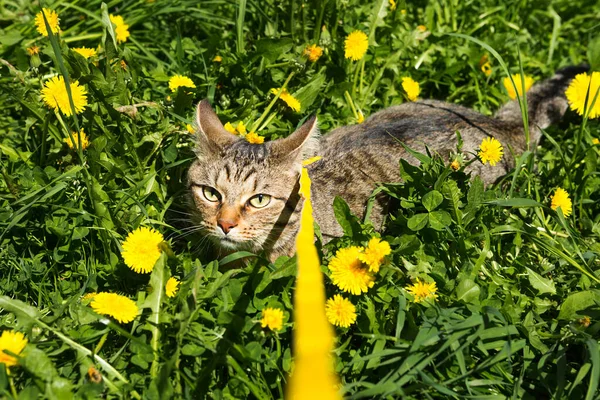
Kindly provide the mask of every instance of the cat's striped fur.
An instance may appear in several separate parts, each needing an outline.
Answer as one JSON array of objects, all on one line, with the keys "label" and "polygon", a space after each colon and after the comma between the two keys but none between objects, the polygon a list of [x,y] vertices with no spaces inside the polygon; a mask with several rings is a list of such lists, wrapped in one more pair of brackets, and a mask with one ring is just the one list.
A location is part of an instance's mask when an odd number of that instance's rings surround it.
[{"label": "cat's striped fur", "polygon": [[[244,249],[256,252],[265,251],[273,260],[280,255],[293,253],[295,237],[298,230],[302,202],[298,195],[298,181],[302,159],[317,154],[323,158],[309,167],[315,216],[325,239],[340,236],[342,232],[334,217],[332,203],[335,196],[343,197],[355,214],[362,215],[366,201],[378,183],[400,181],[398,164],[401,157],[413,165],[418,163],[401,145],[400,141],[421,152],[426,146],[445,157],[456,149],[456,131],[460,132],[464,142],[464,154],[475,153],[483,138],[494,137],[506,147],[521,153],[526,147],[520,110],[516,101],[508,103],[492,118],[460,106],[438,101],[419,101],[388,108],[373,115],[362,124],[342,127],[317,140],[316,118],[312,118],[289,137],[259,145],[252,144],[227,132],[207,102],[203,100],[197,108],[198,142],[198,158],[189,170],[188,179],[196,221],[211,238],[222,253]],[[542,129],[559,120],[568,107],[563,93],[575,74],[586,71],[587,67],[569,67],[558,72],[554,77],[533,86],[527,94],[532,144],[537,144]],[[468,168],[468,172],[479,175],[489,184],[508,172],[514,162],[508,149],[502,161],[494,167],[473,163]],[[387,199],[380,198],[372,212],[372,222],[381,229]],[[261,194],[270,196],[270,202],[262,208],[255,207],[248,201]],[[216,192],[208,192],[209,197],[219,201],[209,201],[204,191],[207,187]]]}]

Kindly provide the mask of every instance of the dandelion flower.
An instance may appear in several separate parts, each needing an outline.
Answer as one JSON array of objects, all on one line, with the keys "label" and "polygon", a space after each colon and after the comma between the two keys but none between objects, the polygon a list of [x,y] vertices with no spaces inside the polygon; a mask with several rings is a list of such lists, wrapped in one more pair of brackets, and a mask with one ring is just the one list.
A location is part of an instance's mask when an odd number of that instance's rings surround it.
[{"label": "dandelion flower", "polygon": [[491,166],[495,166],[502,158],[503,154],[503,147],[499,141],[494,138],[486,138],[482,140],[482,141],[478,155],[482,163],[486,164],[488,161]]},{"label": "dandelion flower", "polygon": [[409,77],[406,77],[402,78],[402,86],[407,95],[408,99],[411,101],[416,101],[420,93],[420,87],[419,83],[413,80],[413,79]]},{"label": "dandelion flower", "polygon": [[363,58],[368,48],[368,39],[367,35],[363,32],[358,30],[349,34],[346,39],[344,44],[345,48],[345,58],[350,59],[357,61]]},{"label": "dandelion flower", "polygon": [[329,269],[331,272],[331,278],[334,284],[344,291],[357,295],[368,291],[374,284],[374,276],[370,273],[368,269],[363,266],[359,256],[364,252],[362,247],[354,246],[338,250],[329,263]]},{"label": "dandelion flower", "polygon": [[148,273],[152,271],[161,254],[161,250],[159,246],[164,240],[162,234],[151,228],[141,227],[130,233],[122,244],[123,249],[122,254],[125,264],[137,273]]},{"label": "dandelion flower", "polygon": [[72,50],[83,56],[83,57],[87,59],[91,57],[95,57],[97,55],[97,51],[95,49],[83,47],[78,47],[80,48],[73,48]]},{"label": "dandelion flower", "polygon": [[[513,99],[517,99],[517,92],[520,97],[523,95],[522,88],[523,85],[520,74],[516,74],[512,75],[512,77],[517,89],[515,93],[515,88],[512,83],[509,77],[503,78],[503,84],[507,91],[510,98]],[[534,82],[532,76],[525,75],[525,92],[527,92]]]},{"label": "dandelion flower", "polygon": [[237,124],[235,131],[236,129],[237,134],[241,135],[242,136],[247,134],[245,133],[247,133],[245,124],[241,121]]},{"label": "dandelion flower", "polygon": [[551,198],[551,209],[556,210],[560,207],[562,211],[564,216],[567,217],[572,213],[572,203],[568,193],[563,189],[559,187],[556,190],[554,194]]},{"label": "dandelion flower", "polygon": [[389,0],[390,8],[390,10],[394,11],[396,9],[397,5],[396,1],[394,0]]},{"label": "dandelion flower", "polygon": [[[56,11],[46,8],[42,8],[49,26],[53,34],[57,34],[60,30],[59,23],[59,17]],[[43,15],[41,11],[36,14],[35,21],[36,28],[39,33],[44,36],[48,36],[48,32],[45,24]]]},{"label": "dandelion flower", "polygon": [[358,115],[357,122],[358,124],[362,124],[364,122],[365,118],[363,113],[361,112],[363,111],[358,111]]},{"label": "dandelion flower", "polygon": [[596,138],[593,138],[592,140],[592,144],[595,145],[596,145],[600,144],[600,139]]},{"label": "dandelion flower", "polygon": [[128,323],[134,320],[138,313],[138,307],[134,301],[124,296],[115,293],[101,292],[95,295],[90,305],[95,312],[100,314],[107,315],[112,317],[121,323]]},{"label": "dandelion flower", "polygon": [[379,271],[381,263],[382,263],[385,257],[391,253],[391,249],[389,243],[385,241],[383,241],[379,238],[373,237],[369,241],[367,246],[362,254],[359,254],[358,258],[369,267],[369,271],[376,273]]},{"label": "dandelion flower", "polygon": [[301,105],[299,101],[288,92],[285,88],[282,90],[279,88],[273,88],[270,92],[275,95],[281,90],[281,94],[280,94],[279,98],[283,101],[293,110],[297,112],[299,112],[301,108]]},{"label": "dandelion flower", "polygon": [[264,328],[268,327],[269,329],[273,331],[277,330],[281,330],[283,325],[283,319],[284,315],[282,310],[277,308],[267,308],[262,311],[261,327]]},{"label": "dandelion flower", "polygon": [[[41,91],[42,99],[47,105],[56,110],[60,110],[65,116],[71,116],[72,112],[65,82],[63,76],[55,76],[47,81]],[[74,106],[77,114],[81,113],[87,105],[87,93],[85,87],[79,85],[78,80],[70,83],[70,88]]]},{"label": "dandelion flower", "polygon": [[[67,145],[70,149],[75,149],[76,151],[79,146],[83,150],[85,150],[89,145],[89,141],[87,136],[83,130],[83,128],[81,128],[79,134],[79,135],[75,132],[71,132],[71,134],[75,141],[75,145],[73,142],[70,137],[68,137],[63,140]],[[81,141],[80,143],[79,141],[79,137]]]},{"label": "dandelion flower", "polygon": [[450,166],[454,171],[458,171],[460,167],[460,164],[458,160],[453,160]]},{"label": "dandelion flower", "polygon": [[126,42],[130,34],[129,29],[128,31],[129,25],[125,24],[125,22],[122,16],[114,15],[110,14],[109,16],[111,23],[115,24],[115,29],[116,39],[118,43],[122,43]]},{"label": "dandelion flower", "polygon": [[264,137],[260,136],[255,132],[249,132],[245,137],[245,138],[249,143],[256,144],[260,144],[264,143]]},{"label": "dandelion flower", "polygon": [[229,122],[228,122],[224,125],[224,129],[233,134],[236,134],[236,130],[234,126]]},{"label": "dandelion flower", "polygon": [[165,289],[167,297],[174,297],[177,292],[179,289],[180,281],[174,277],[170,277],[167,282],[166,285]]},{"label": "dandelion flower", "polygon": [[39,47],[35,45],[31,46],[32,47],[27,48],[27,51],[30,56],[33,56],[39,54]]},{"label": "dandelion flower", "polygon": [[213,59],[213,62],[221,63],[222,61],[222,57],[220,55],[216,55]]},{"label": "dandelion flower", "polygon": [[587,107],[588,111],[588,118],[593,119],[600,116],[600,93],[597,97],[593,107],[591,109],[590,107],[594,98],[600,89],[600,72],[592,72],[591,76],[586,73],[578,74],[571,82],[565,93],[571,109],[575,111],[580,115],[583,115]]},{"label": "dandelion flower", "polygon": [[323,49],[315,44],[306,47],[303,52],[303,55],[308,58],[308,60],[314,63],[315,62],[321,57],[323,53]]},{"label": "dandelion flower", "polygon": [[420,32],[426,32],[427,30],[426,26],[424,25],[418,25],[416,29]]},{"label": "dandelion flower", "polygon": [[489,77],[492,73],[492,68],[490,63],[489,62],[485,62],[485,63],[481,65],[481,71],[486,75],[484,76]]},{"label": "dandelion flower", "polygon": [[88,293],[83,296],[82,295],[82,300],[90,300],[94,298],[98,293],[96,292],[91,292],[89,293]]},{"label": "dandelion flower", "polygon": [[181,75],[176,75],[172,77],[171,77],[169,81],[169,87],[174,93],[180,87],[196,88],[196,87],[192,80],[189,78],[185,76]]},{"label": "dandelion flower", "polygon": [[4,351],[6,350],[16,355],[20,354],[28,343],[28,339],[21,332],[11,331],[5,330],[0,337],[0,363],[4,363],[7,368],[13,366],[14,366],[18,363],[18,359],[14,356],[8,354]]},{"label": "dandelion flower", "polygon": [[190,124],[186,124],[186,131],[191,134],[194,134],[195,132],[194,127]]},{"label": "dandelion flower", "polygon": [[334,325],[346,328],[353,324],[357,318],[355,306],[347,299],[336,293],[333,298],[327,300],[326,305],[326,315],[329,322]]},{"label": "dandelion flower", "polygon": [[434,300],[438,297],[436,293],[437,291],[436,282],[428,283],[418,280],[411,286],[409,286],[405,289],[414,296],[414,302],[419,303],[423,302],[428,299],[432,299]]}]

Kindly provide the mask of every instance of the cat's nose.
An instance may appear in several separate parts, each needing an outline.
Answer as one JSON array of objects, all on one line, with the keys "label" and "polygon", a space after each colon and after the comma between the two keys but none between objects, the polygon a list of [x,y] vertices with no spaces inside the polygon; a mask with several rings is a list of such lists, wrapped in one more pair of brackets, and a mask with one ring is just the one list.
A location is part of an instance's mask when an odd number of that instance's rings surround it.
[{"label": "cat's nose", "polygon": [[228,234],[236,225],[237,227],[237,221],[229,220],[219,220],[217,223],[220,228],[222,229],[225,234]]}]

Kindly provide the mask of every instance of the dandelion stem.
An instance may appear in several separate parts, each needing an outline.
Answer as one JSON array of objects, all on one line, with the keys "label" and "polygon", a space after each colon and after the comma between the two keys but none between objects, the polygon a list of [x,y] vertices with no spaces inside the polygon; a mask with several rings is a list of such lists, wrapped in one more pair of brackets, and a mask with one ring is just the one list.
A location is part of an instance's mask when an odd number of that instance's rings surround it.
[{"label": "dandelion stem", "polygon": [[249,132],[256,132],[256,131],[266,117],[277,100],[280,96],[284,89],[286,89],[287,85],[295,74],[293,71],[288,76],[286,80],[275,96],[269,104],[265,110],[256,122],[252,126]]},{"label": "dandelion stem", "polygon": [[18,394],[15,387],[14,380],[12,375],[8,375],[11,392],[12,396],[16,399],[18,399]]}]

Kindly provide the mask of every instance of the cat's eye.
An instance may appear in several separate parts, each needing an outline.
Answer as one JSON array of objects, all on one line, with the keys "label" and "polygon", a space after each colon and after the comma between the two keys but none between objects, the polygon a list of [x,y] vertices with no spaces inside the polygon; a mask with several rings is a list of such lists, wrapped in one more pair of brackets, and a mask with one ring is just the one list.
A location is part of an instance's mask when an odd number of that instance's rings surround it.
[{"label": "cat's eye", "polygon": [[218,202],[221,200],[221,196],[219,192],[213,188],[212,188],[208,186],[203,186],[202,188],[202,192],[205,198],[210,202]]},{"label": "cat's eye", "polygon": [[249,204],[255,208],[262,208],[266,206],[270,203],[271,199],[271,196],[266,194],[258,194],[249,199]]}]

